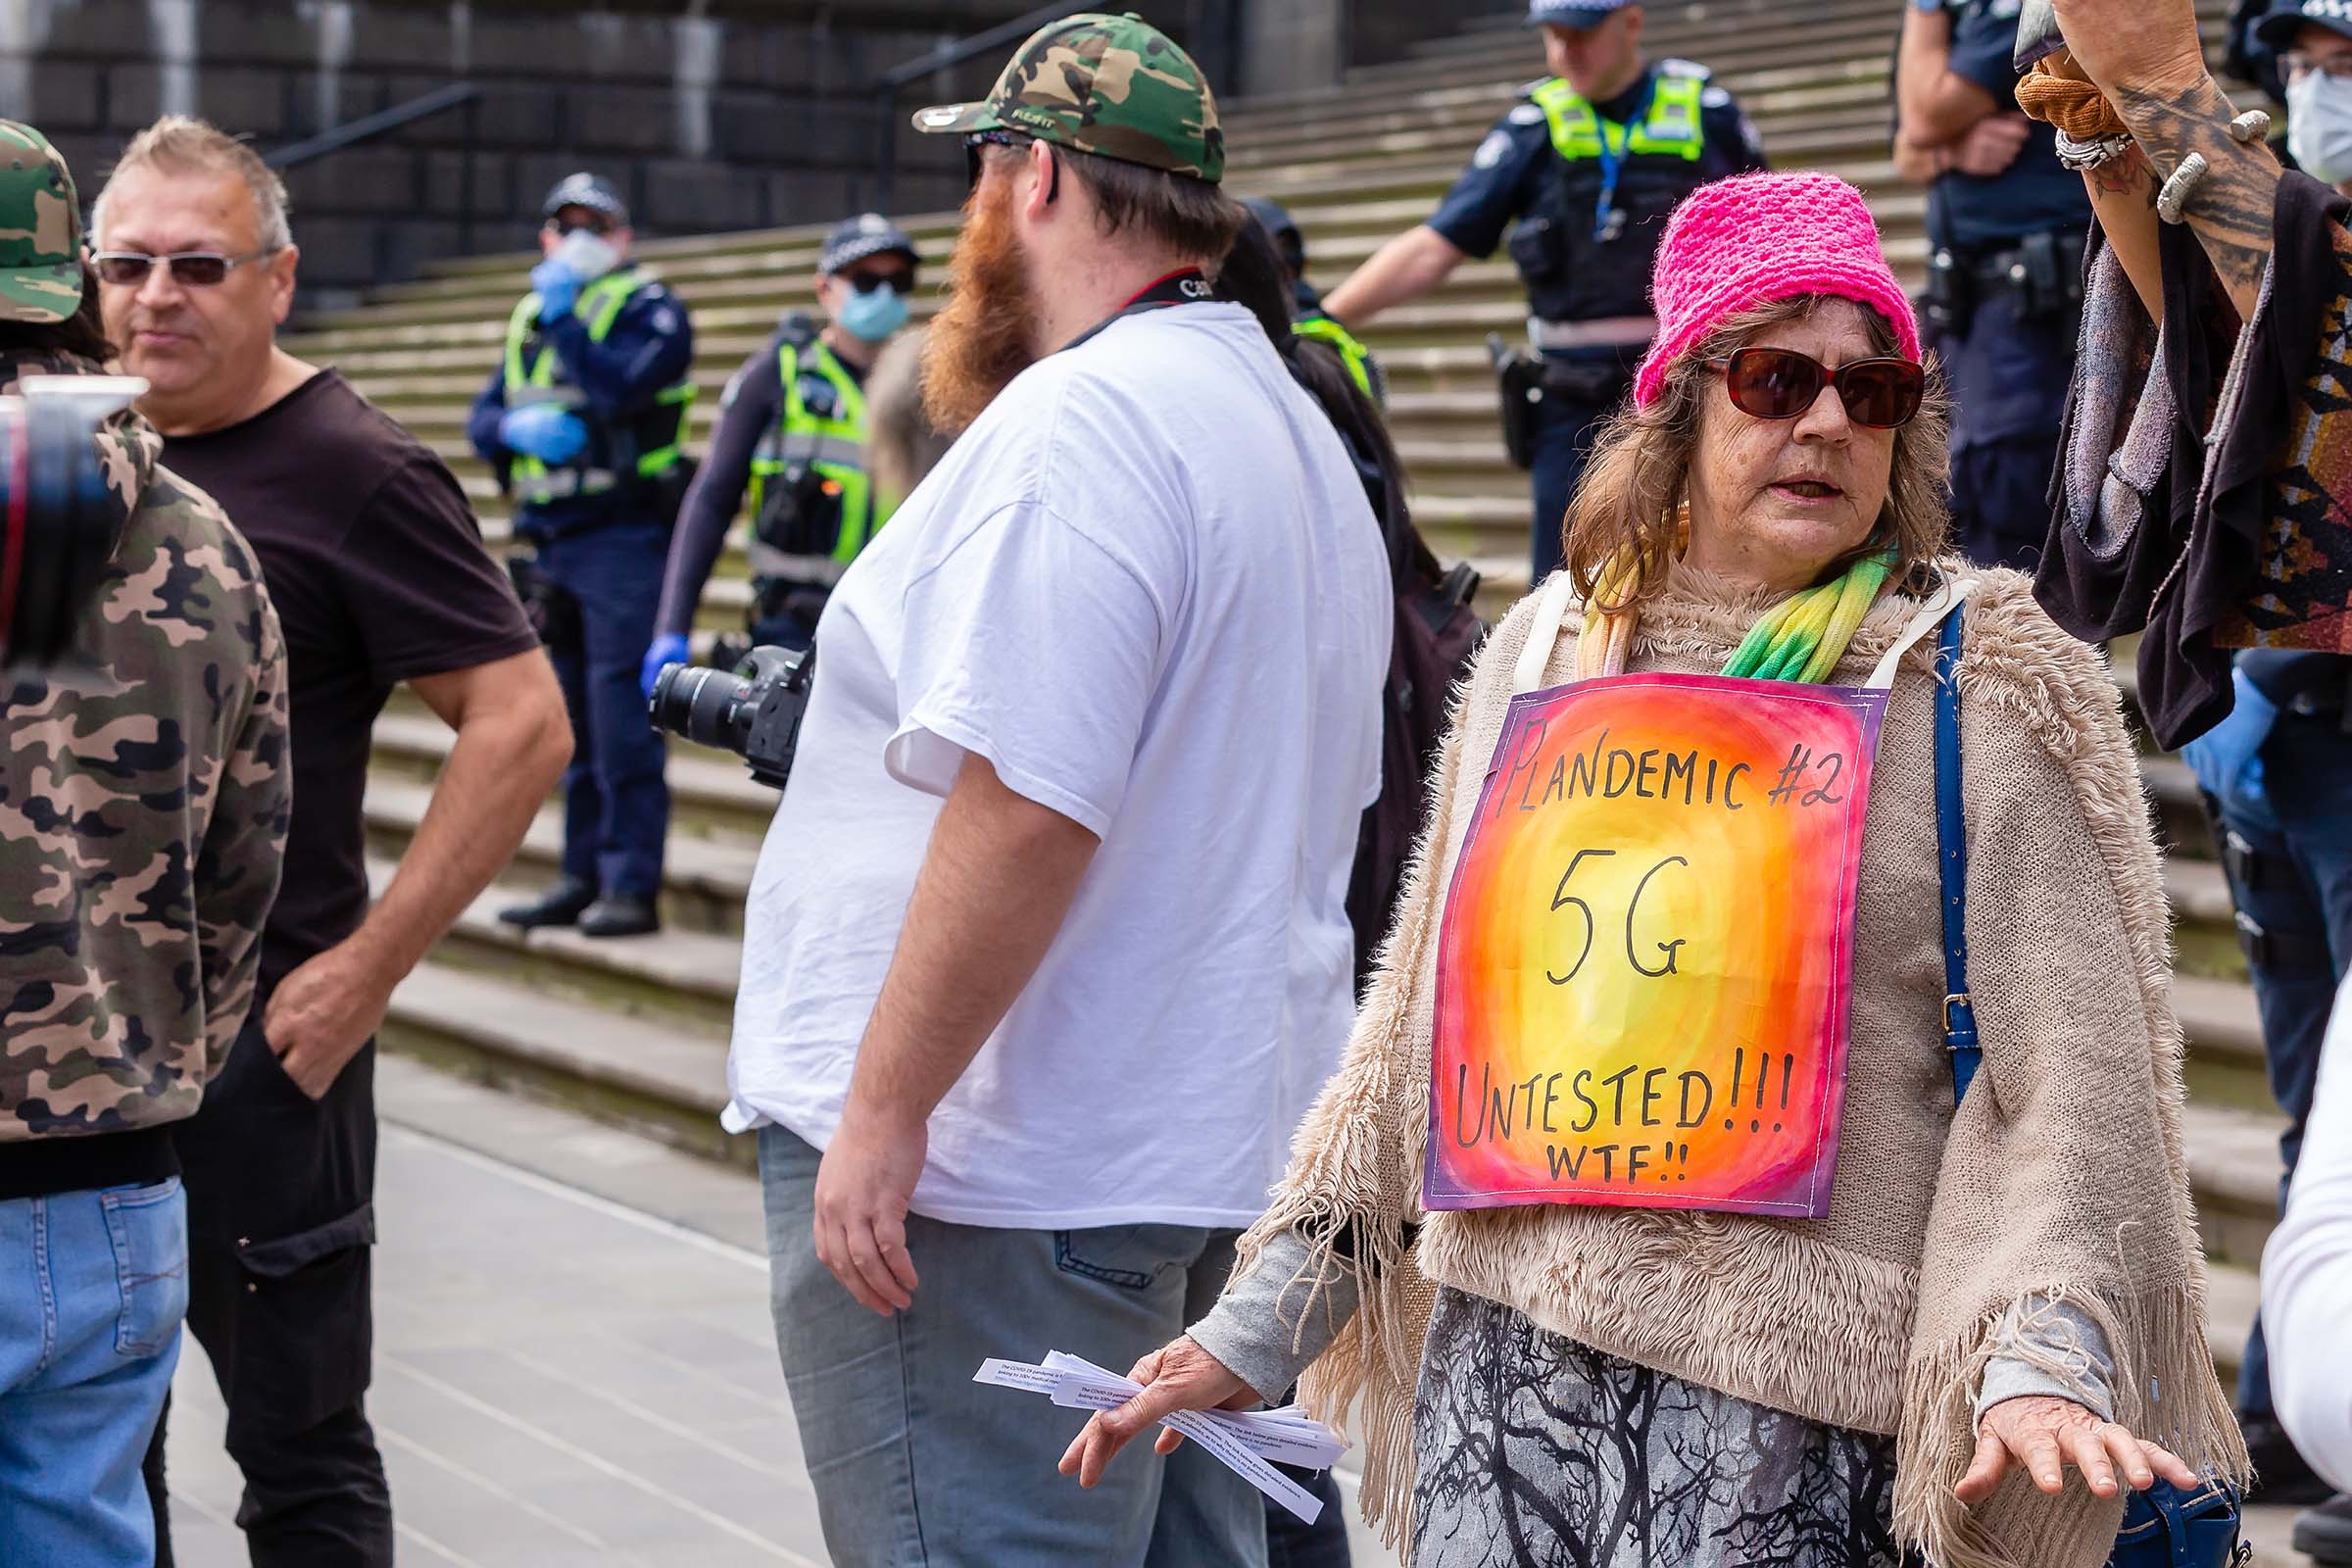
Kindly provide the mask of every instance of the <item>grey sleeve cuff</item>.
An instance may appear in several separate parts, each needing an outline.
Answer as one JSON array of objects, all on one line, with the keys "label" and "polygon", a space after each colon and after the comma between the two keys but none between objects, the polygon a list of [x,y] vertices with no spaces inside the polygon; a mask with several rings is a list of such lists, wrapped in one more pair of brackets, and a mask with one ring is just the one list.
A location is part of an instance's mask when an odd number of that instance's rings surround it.
[{"label": "grey sleeve cuff", "polygon": [[1310,1243],[1293,1232],[1269,1239],[1253,1271],[1231,1282],[1211,1311],[1189,1330],[1189,1336],[1270,1403],[1281,1400],[1302,1372],[1327,1348],[1353,1315],[1358,1301],[1353,1274],[1335,1263],[1327,1263],[1321,1282],[1301,1277],[1312,1253]]},{"label": "grey sleeve cuff", "polygon": [[1974,1414],[1980,1423],[1990,1406],[2013,1397],[2046,1395],[2067,1398],[2093,1411],[2102,1420],[2113,1420],[2113,1355],[2101,1330],[2088,1316],[2064,1302],[2034,1297],[2016,1307],[1991,1334],[1995,1351],[1984,1367]]}]

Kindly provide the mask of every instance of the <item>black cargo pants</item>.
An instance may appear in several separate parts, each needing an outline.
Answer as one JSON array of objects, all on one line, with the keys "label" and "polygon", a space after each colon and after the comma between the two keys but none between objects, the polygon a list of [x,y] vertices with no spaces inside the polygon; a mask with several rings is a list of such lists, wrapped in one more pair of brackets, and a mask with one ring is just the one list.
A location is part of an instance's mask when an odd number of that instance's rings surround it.
[{"label": "black cargo pants", "polygon": [[[389,1568],[393,1561],[392,1510],[382,1461],[363,1409],[371,1359],[370,1257],[376,1131],[372,1095],[373,1043],[363,1048],[320,1101],[314,1102],[288,1077],[263,1036],[266,991],[198,1112],[175,1131],[189,1214],[189,1329],[210,1359],[227,1407],[226,1447],[245,1477],[238,1515],[254,1568]],[[146,1469],[158,1515],[158,1568],[172,1564],[164,1515],[163,1425],[160,1421]]]}]

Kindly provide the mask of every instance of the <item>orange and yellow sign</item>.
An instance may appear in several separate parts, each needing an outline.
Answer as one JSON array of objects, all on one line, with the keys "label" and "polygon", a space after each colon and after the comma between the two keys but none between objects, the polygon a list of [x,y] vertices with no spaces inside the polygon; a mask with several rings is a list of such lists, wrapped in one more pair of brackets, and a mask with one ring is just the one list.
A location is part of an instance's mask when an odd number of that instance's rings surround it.
[{"label": "orange and yellow sign", "polygon": [[1886,692],[1696,675],[1642,674],[1596,679],[1514,698],[1448,892],[1441,937],[1425,1205],[1441,1209],[1546,1202],[1712,1209],[1811,1217],[1827,1214],[1842,1108],[1856,881],[1872,761]]}]

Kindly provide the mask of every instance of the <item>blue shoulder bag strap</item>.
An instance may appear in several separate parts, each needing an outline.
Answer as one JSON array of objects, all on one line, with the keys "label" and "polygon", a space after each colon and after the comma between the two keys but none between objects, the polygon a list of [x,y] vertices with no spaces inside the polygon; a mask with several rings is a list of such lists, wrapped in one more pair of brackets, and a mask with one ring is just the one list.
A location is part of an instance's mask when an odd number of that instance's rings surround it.
[{"label": "blue shoulder bag strap", "polygon": [[1957,677],[1963,606],[1956,606],[1941,623],[1936,660],[1936,680],[1935,754],[1942,932],[1946,992],[1942,1006],[1944,1042],[1953,1073],[1955,1109],[1963,1098],[1981,1062],[1981,1050],[1968,988],[1965,897],[1967,858],[1962,793]]}]

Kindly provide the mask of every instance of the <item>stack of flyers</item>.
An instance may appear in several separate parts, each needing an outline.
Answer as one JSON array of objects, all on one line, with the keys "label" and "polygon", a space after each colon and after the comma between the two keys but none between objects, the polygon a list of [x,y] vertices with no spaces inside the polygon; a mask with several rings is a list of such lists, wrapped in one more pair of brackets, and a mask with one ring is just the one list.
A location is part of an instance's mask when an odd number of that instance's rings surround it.
[{"label": "stack of flyers", "polygon": [[[1298,1404],[1262,1412],[1179,1411],[1161,1423],[1183,1434],[1309,1525],[1318,1518],[1322,1502],[1273,1467],[1273,1462],[1315,1470],[1328,1468],[1348,1446],[1331,1428],[1306,1416]],[[1086,1409],[1111,1409],[1125,1403],[1143,1391],[1143,1386],[1077,1356],[1052,1350],[1039,1365],[993,1358],[984,1361],[974,1379],[981,1384],[1048,1395],[1057,1406]]]}]

